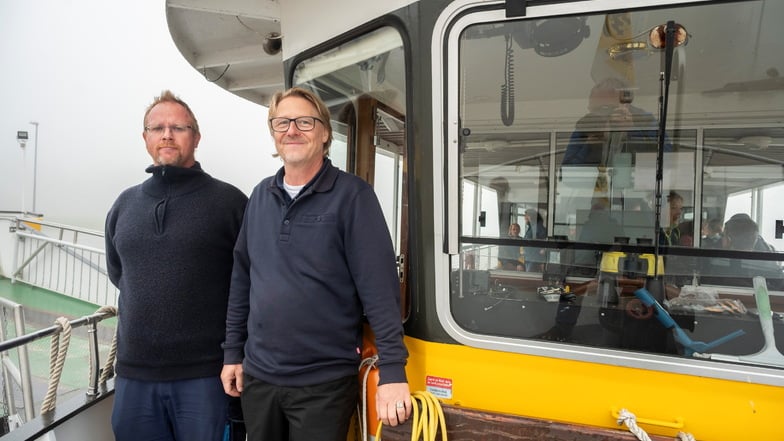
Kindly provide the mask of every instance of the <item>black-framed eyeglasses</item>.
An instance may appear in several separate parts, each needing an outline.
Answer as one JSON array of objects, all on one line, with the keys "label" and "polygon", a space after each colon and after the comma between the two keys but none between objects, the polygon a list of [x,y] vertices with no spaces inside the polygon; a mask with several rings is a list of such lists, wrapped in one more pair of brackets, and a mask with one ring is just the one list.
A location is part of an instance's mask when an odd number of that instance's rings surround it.
[{"label": "black-framed eyeglasses", "polygon": [[275,132],[285,132],[289,129],[291,122],[294,122],[298,130],[303,131],[310,131],[314,129],[317,121],[323,124],[324,122],[319,118],[308,116],[302,116],[304,117],[290,118],[280,117],[270,118],[269,121],[271,129]]},{"label": "black-framed eyeglasses", "polygon": [[151,126],[145,127],[145,131],[152,134],[160,136],[164,134],[167,128],[173,133],[176,134],[183,134],[189,130],[193,129],[193,127],[189,125],[175,125],[167,126],[160,125],[156,126]]}]

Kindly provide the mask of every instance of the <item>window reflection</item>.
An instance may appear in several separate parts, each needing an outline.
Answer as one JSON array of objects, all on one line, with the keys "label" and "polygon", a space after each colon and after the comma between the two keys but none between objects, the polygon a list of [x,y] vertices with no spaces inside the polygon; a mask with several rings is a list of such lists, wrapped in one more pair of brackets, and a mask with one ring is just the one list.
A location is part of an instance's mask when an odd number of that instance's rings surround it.
[{"label": "window reflection", "polygon": [[[728,4],[623,13],[628,29],[610,34],[604,30],[621,14],[580,17],[580,22],[593,31],[566,57],[544,57],[505,38],[531,29],[526,20],[475,24],[463,32],[460,43],[461,144],[460,151],[461,253],[453,259],[450,296],[453,318],[464,330],[485,335],[539,340],[692,357],[708,351],[742,358],[761,350],[769,337],[762,334],[755,277],[773,308],[773,326],[780,338],[772,344],[781,351],[784,341],[784,279],[781,262],[784,183],[784,134],[779,117],[784,111],[784,90],[729,87],[754,76],[747,63],[714,64],[716,59],[768,63],[777,58],[774,41],[783,34],[767,20],[749,25],[769,29],[770,36],[733,46],[715,32],[717,22],[730,21],[746,5]],[[678,66],[665,133],[659,134],[660,55],[645,45],[632,45],[635,36],[661,23],[671,16],[688,29],[690,42],[675,49]],[[509,93],[495,93],[486,80],[490,71],[514,88],[515,106],[508,106]],[[532,216],[542,218],[530,235],[524,234]],[[662,151],[662,176],[657,173],[658,151]],[[627,53],[607,51],[614,47],[627,47]],[[519,236],[508,233],[519,224]]]}]

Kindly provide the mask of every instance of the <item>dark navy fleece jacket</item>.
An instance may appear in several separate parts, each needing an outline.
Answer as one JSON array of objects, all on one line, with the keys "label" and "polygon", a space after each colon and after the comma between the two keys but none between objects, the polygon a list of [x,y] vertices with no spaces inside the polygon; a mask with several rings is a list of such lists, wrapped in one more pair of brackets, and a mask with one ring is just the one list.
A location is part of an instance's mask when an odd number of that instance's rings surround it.
[{"label": "dark navy fleece jacket", "polygon": [[380,384],[406,382],[405,365],[408,353],[403,343],[403,331],[399,309],[399,284],[391,238],[373,188],[356,176],[340,171],[326,160],[320,172],[293,201],[283,189],[283,167],[277,174],[262,181],[251,194],[236,247],[228,312],[224,362],[228,364],[242,363],[245,373],[270,383],[283,386],[304,386],[317,384],[356,374],[360,362],[361,332],[364,312],[375,335],[379,354]]},{"label": "dark navy fleece jacket", "polygon": [[239,189],[209,176],[198,163],[190,169],[166,166],[148,167],[147,172],[153,175],[142,183],[122,192],[109,212],[106,221],[106,254],[109,278],[120,290],[119,302],[117,372],[119,376],[148,381],[168,381],[220,375],[222,367],[222,351],[220,345],[224,338],[226,310],[233,259],[232,251],[240,227],[247,198]]}]

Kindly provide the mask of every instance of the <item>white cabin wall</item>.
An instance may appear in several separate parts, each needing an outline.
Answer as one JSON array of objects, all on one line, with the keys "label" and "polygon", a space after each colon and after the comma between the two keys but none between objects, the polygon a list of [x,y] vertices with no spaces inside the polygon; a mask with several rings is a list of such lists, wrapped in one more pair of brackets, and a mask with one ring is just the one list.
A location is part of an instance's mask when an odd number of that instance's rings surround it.
[{"label": "white cabin wall", "polygon": [[330,1],[316,2],[305,0],[286,0],[280,2],[281,28],[283,39],[282,51],[284,60],[290,59],[301,52],[317,44],[332,38],[379,16],[415,2],[415,0],[387,0],[383,1],[347,0],[341,1],[338,8]]}]

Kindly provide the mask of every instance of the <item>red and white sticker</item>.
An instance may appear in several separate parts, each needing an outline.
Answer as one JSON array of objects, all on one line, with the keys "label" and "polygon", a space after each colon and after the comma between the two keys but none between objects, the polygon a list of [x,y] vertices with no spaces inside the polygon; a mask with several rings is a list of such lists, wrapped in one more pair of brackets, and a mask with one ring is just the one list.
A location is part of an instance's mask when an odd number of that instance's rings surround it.
[{"label": "red and white sticker", "polygon": [[431,393],[438,398],[447,399],[452,399],[452,380],[448,378],[439,377],[431,376],[426,376],[426,390]]}]

